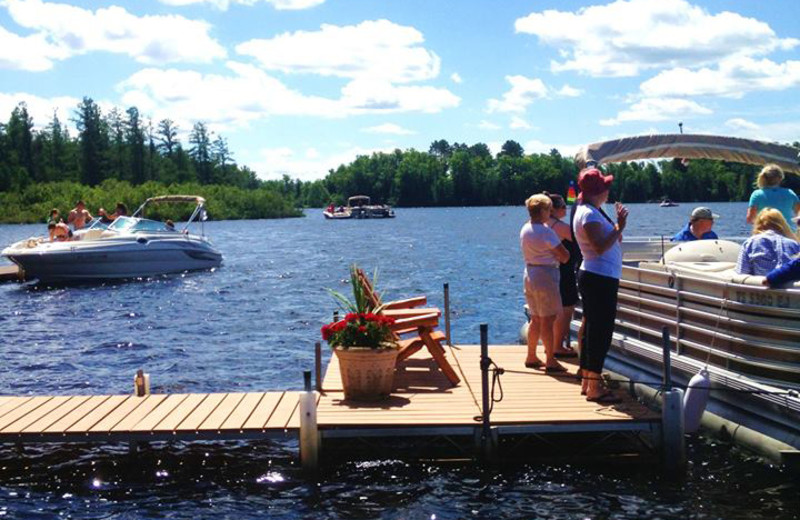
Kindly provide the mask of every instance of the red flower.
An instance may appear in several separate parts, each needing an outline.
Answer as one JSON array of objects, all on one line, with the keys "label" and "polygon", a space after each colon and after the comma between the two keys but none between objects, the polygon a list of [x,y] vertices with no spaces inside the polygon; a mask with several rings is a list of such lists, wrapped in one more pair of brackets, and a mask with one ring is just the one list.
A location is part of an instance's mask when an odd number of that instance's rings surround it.
[{"label": "red flower", "polygon": [[361,324],[358,328],[359,332],[364,333],[366,333],[367,329],[366,326],[362,325]]}]

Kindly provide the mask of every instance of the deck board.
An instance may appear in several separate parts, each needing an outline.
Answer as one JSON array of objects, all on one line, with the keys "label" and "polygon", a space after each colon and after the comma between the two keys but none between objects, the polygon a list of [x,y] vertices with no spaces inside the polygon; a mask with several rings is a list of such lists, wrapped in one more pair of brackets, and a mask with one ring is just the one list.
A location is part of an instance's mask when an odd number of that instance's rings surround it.
[{"label": "deck board", "polygon": [[268,393],[264,395],[242,427],[242,429],[249,430],[259,430],[264,429],[270,417],[281,400],[284,395],[283,391],[275,393]]},{"label": "deck board", "polygon": [[294,428],[299,428],[299,420],[295,417],[295,421],[291,421],[298,405],[298,393],[286,391],[265,426],[266,429],[284,429],[290,427],[290,422]]},{"label": "deck board", "polygon": [[0,419],[7,414],[31,399],[33,398],[29,396],[22,397],[12,397],[7,401],[0,405]]},{"label": "deck board", "polygon": [[153,431],[162,432],[172,432],[205,400],[208,394],[189,394],[187,398],[185,399],[176,407],[153,428]]},{"label": "deck board", "polygon": [[51,400],[53,396],[37,396],[25,401],[24,403],[0,417],[0,431],[30,413],[35,412],[36,409]]},{"label": "deck board", "polygon": [[44,433],[62,433],[68,428],[88,415],[88,414],[108,400],[110,396],[92,396],[79,406],[60,419],[43,430]]},{"label": "deck board", "polygon": [[245,394],[239,393],[232,393],[226,395],[216,408],[203,422],[197,429],[201,431],[206,431],[217,430],[232,412],[243,398]]},{"label": "deck board", "polygon": [[70,413],[84,402],[88,400],[91,396],[74,396],[68,398],[60,405],[50,411],[37,420],[24,427],[20,427],[18,431],[27,432],[39,432],[43,431],[51,425]]},{"label": "deck board", "polygon": [[238,430],[242,428],[247,420],[255,410],[257,406],[264,396],[264,393],[247,393],[238,404],[225,421],[220,427],[222,429],[231,429]]},{"label": "deck board", "polygon": [[227,394],[223,393],[217,393],[213,394],[208,394],[201,404],[196,407],[175,429],[175,431],[195,431],[216,408]]},{"label": "deck board", "polygon": [[142,432],[151,431],[167,416],[187,398],[189,394],[171,394],[159,404],[157,408],[151,412],[130,428],[131,431],[140,431]]},{"label": "deck board", "polygon": [[37,421],[62,405],[72,399],[68,396],[55,396],[18,419],[2,428],[2,433],[18,433],[31,424]]},{"label": "deck board", "polygon": [[131,431],[136,424],[142,420],[166,399],[167,395],[157,395],[153,394],[142,398],[142,402],[109,430],[113,432]]},{"label": "deck board", "polygon": [[126,402],[140,399],[133,396],[127,396],[115,395],[108,398],[90,412],[76,422],[66,428],[63,433],[87,433],[97,424],[118,408],[125,405]]}]

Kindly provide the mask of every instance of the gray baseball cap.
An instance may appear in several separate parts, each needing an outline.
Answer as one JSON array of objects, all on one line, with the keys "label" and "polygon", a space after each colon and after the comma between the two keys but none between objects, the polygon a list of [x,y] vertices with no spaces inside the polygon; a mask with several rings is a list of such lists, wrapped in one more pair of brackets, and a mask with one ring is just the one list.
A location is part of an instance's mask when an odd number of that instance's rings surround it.
[{"label": "gray baseball cap", "polygon": [[692,211],[691,215],[691,219],[709,219],[714,220],[719,218],[720,216],[712,212],[710,208],[706,207],[697,207]]}]

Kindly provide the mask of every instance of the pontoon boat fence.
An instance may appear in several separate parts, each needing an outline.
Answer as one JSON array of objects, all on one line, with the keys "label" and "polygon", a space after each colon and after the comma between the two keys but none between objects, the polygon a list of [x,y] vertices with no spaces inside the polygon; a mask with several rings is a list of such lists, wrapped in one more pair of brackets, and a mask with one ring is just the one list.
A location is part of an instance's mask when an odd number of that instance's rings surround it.
[{"label": "pontoon boat fence", "polygon": [[749,164],[761,165],[771,163],[779,165],[784,171],[800,174],[800,150],[790,146],[741,138],[709,135],[674,134],[629,137],[591,144],[580,149],[574,158],[580,164],[586,164],[592,161],[598,164],[650,159],[684,158],[689,159],[710,159]]}]

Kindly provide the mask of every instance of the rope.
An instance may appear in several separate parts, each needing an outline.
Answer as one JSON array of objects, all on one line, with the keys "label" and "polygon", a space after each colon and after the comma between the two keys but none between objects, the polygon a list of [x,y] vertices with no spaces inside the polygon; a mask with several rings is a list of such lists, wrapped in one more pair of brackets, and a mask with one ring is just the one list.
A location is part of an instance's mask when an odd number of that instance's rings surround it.
[{"label": "rope", "polygon": [[[492,371],[492,377],[488,415],[491,415],[494,407],[494,404],[502,401],[504,397],[504,393],[500,376],[506,372],[506,370],[500,367],[490,358],[486,358],[485,365],[487,370]],[[475,422],[483,422],[483,415],[477,415],[472,418]],[[499,389],[500,398],[495,398],[495,390]]]}]

